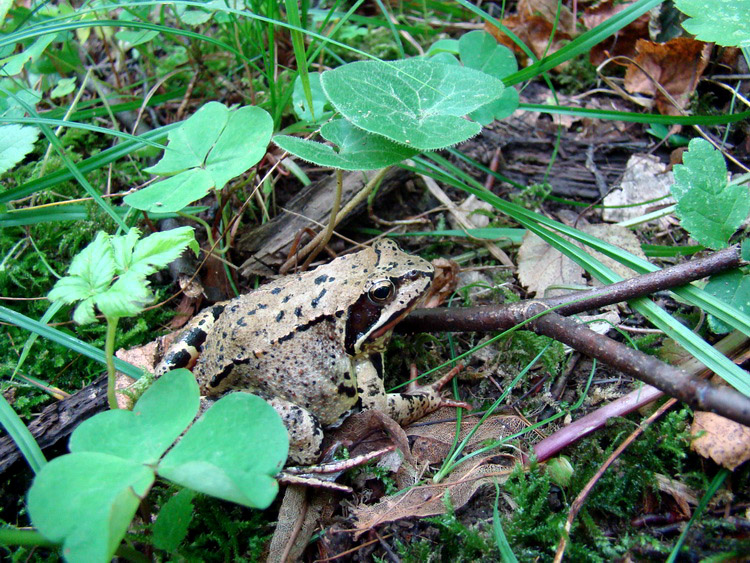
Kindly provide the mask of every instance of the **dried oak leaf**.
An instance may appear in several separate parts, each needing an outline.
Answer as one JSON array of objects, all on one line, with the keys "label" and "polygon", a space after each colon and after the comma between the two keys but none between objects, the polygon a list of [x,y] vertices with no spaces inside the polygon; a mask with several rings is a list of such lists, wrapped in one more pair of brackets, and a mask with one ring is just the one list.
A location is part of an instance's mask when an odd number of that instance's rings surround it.
[{"label": "dried oak leaf", "polygon": [[[649,37],[649,13],[645,13],[625,27],[619,30],[612,36],[594,46],[591,50],[589,57],[592,64],[597,66],[608,58],[616,56],[634,56],[636,43],[639,39],[645,39]],[[591,29],[608,20],[618,13],[635,3],[635,0],[624,2],[608,0],[595,6],[586,9],[582,19],[586,28]]]},{"label": "dried oak leaf", "polygon": [[656,43],[642,39],[637,41],[636,48],[637,54],[633,63],[628,65],[624,83],[625,89],[631,93],[639,93],[652,96],[652,103],[662,115],[681,115],[697,85],[706,67],[711,49],[711,45],[686,37],[679,37],[664,43]]},{"label": "dried oak leaf", "polygon": [[695,413],[691,431],[693,435],[704,433],[692,441],[691,448],[701,456],[713,459],[716,463],[728,469],[733,470],[750,458],[750,428],[713,413],[699,411]]}]

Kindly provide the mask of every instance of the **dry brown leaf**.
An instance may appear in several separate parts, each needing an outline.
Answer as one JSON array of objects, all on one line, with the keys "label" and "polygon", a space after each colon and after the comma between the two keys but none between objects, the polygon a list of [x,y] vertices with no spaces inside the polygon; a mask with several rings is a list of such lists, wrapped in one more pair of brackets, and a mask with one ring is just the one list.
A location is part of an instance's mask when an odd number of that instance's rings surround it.
[{"label": "dry brown leaf", "polygon": [[[456,434],[455,409],[449,408],[443,408],[428,415],[405,429],[407,436],[413,440],[412,453],[414,459],[420,462],[439,463],[443,461],[448,454]],[[526,425],[523,420],[515,416],[498,415],[489,418],[479,427],[467,444],[465,452],[469,453],[485,440],[496,440],[509,436],[522,430]],[[479,419],[475,417],[469,417],[462,420],[461,428],[459,434],[459,440],[463,440],[476,425]]]},{"label": "dry brown leaf", "polygon": [[[624,84],[625,89],[631,93],[639,93],[652,96],[653,102],[660,113],[667,115],[682,115],[690,96],[694,91],[702,74],[706,67],[711,49],[711,45],[686,37],[679,37],[664,43],[656,43],[643,39],[637,41],[636,46],[637,55],[634,60],[635,64],[628,64]],[[673,103],[657,87],[657,83],[668,93],[677,105]]]},{"label": "dry brown leaf", "polygon": [[286,489],[279,513],[277,525],[269,549],[267,563],[284,563],[288,561],[297,561],[307,546],[321,518],[324,508],[332,503],[334,497],[330,491],[322,490],[314,490],[304,487],[289,485]]},{"label": "dry brown leaf", "polygon": [[682,515],[686,519],[691,517],[691,505],[698,505],[698,499],[695,492],[685,484],[681,482],[661,474],[655,474],[656,482],[659,490],[671,496],[675,501]]},{"label": "dry brown leaf", "polygon": [[539,297],[548,297],[569,293],[570,289],[554,289],[547,291],[548,287],[552,285],[579,286],[585,285],[584,270],[574,262],[549,245],[535,234],[528,232],[524,235],[518,254],[518,276],[521,283],[527,288],[530,293]]},{"label": "dry brown leaf", "polygon": [[[663,204],[673,203],[673,198],[664,196],[670,196],[670,188],[674,181],[673,173],[667,170],[667,165],[661,162],[659,158],[653,155],[639,154],[634,154],[629,159],[621,182],[620,189],[616,189],[607,194],[603,201],[604,206],[629,205],[665,198],[658,203]],[[654,203],[647,203],[633,207],[613,208],[607,208],[603,210],[602,216],[605,221],[618,222],[635,218],[647,213],[649,208]]]},{"label": "dry brown leaf", "polygon": [[[634,233],[629,229],[615,225],[603,224],[588,224],[580,226],[580,230],[584,232],[629,252],[645,260],[646,258],[641,247],[640,242]],[[611,258],[589,248],[586,249],[590,254],[623,278],[628,278],[633,276],[634,272],[630,268]],[[594,279],[594,285],[601,285],[598,281]]]},{"label": "dry brown leaf", "polygon": [[356,527],[355,539],[368,530],[384,523],[411,517],[421,518],[446,513],[445,494],[449,490],[452,507],[457,509],[464,505],[482,485],[496,482],[503,483],[512,471],[515,459],[506,465],[484,464],[489,458],[484,458],[476,461],[469,461],[458,467],[448,478],[446,482],[415,487],[400,495],[386,497],[374,505],[360,504],[352,508],[352,515]]},{"label": "dry brown leaf", "polygon": [[[541,16],[535,15],[529,16],[523,13],[504,18],[501,22],[512,31],[523,43],[527,45],[538,59],[552,54],[567,44],[571,37],[558,28],[551,44],[549,40],[552,35],[553,25]],[[486,23],[485,30],[492,34],[499,43],[506,46],[514,52],[519,60],[519,65],[527,59],[526,55],[513,41],[510,37],[493,25]],[[567,61],[551,70],[559,71],[565,68]]]},{"label": "dry brown leaf", "polygon": [[713,459],[716,463],[733,470],[750,458],[750,428],[720,416],[713,413],[699,411],[695,413],[691,431],[694,436],[703,431],[704,434],[693,440],[691,447],[701,456]]},{"label": "dry brown leaf", "polygon": [[[640,39],[645,39],[649,37],[649,22],[650,16],[647,12],[625,27],[619,30],[612,36],[594,46],[590,52],[590,62],[596,67],[609,57],[624,55],[630,57],[634,56],[636,42]],[[607,0],[591,8],[587,8],[582,18],[586,29],[592,29],[635,3],[635,0],[623,2],[616,0]]]},{"label": "dry brown leaf", "polygon": [[[555,21],[557,14],[559,4],[557,0],[519,0],[517,7],[517,13],[526,18],[531,18],[537,16],[542,18],[551,24]],[[571,33],[575,33],[575,26],[572,11],[562,4],[560,11],[558,29]]]}]

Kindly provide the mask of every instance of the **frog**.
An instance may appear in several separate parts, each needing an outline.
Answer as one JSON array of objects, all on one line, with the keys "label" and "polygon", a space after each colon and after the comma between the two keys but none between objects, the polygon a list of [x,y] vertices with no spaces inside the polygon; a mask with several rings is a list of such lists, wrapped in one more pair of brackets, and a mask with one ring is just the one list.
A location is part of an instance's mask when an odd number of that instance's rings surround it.
[{"label": "frog", "polygon": [[350,415],[362,410],[375,409],[385,413],[403,426],[442,406],[460,404],[441,396],[441,389],[449,379],[445,377],[429,386],[411,383],[403,393],[386,393],[383,381],[383,354],[396,324],[423,301],[428,294],[434,275],[433,265],[423,258],[406,253],[391,239],[382,239],[358,252],[341,256],[310,271],[285,276],[231,300],[215,304],[195,316],[168,350],[154,372],[157,377],[170,370],[182,367],[192,368],[202,395],[210,401],[233,391],[254,393],[267,401],[280,416],[288,431],[290,444],[287,464],[308,465],[315,463],[321,456],[325,430],[339,426]]}]

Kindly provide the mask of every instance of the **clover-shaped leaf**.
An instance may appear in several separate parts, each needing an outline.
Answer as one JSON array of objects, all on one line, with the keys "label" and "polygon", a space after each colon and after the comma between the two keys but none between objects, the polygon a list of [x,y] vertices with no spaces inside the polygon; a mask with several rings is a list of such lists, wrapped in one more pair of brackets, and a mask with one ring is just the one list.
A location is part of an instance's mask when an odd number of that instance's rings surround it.
[{"label": "clover-shaped leaf", "polygon": [[716,43],[723,46],[734,46],[744,48],[750,47],[750,0],[713,0],[709,3],[702,0],[676,0],[675,7],[690,17],[682,24],[685,29],[699,40]]},{"label": "clover-shaped leaf", "polygon": [[185,369],[175,370],[156,380],[135,404],[132,411],[120,409],[106,411],[81,423],[70,438],[69,448],[71,453],[84,452],[96,452],[105,453],[125,459],[146,464],[155,464],[168,448],[185,429],[196,416],[199,405],[199,390],[195,378],[191,372]]},{"label": "clover-shaped leaf", "polygon": [[140,210],[154,212],[175,212],[206,195],[210,189],[221,189],[231,179],[241,174],[259,162],[265,154],[273,129],[273,120],[265,110],[254,106],[247,106],[232,110],[217,102],[208,102],[177,129],[168,134],[169,142],[162,159],[155,165],[145,170],[155,174],[175,176],[154,184],[125,197],[124,202]]},{"label": "clover-shaped leaf", "polygon": [[366,132],[343,119],[329,121],[321,127],[320,133],[323,138],[334,144],[336,148],[322,143],[290,136],[276,135],[273,140],[280,148],[303,159],[318,165],[346,170],[368,170],[386,167],[418,154],[418,151],[393,142],[382,136]]},{"label": "clover-shaped leaf", "polygon": [[284,465],[288,451],[288,434],[277,412],[260,397],[246,393],[237,392],[224,397],[211,406],[183,437],[180,441],[161,461],[158,468],[159,475],[181,485],[227,500],[250,507],[267,508],[277,494],[278,485],[274,477]]},{"label": "clover-shaped leaf", "polygon": [[144,465],[107,454],[95,452],[87,452],[59,457],[46,464],[37,475],[29,493],[28,507],[32,522],[47,539],[62,544],[63,554],[68,561],[106,562],[110,560],[120,543],[139,504],[152,485],[155,477],[153,470]]},{"label": "clover-shaped leaf", "polygon": [[324,91],[337,111],[357,127],[420,151],[444,148],[463,141],[477,134],[481,129],[480,125],[462,117],[501,96],[504,87],[501,81],[477,70],[420,59],[407,59],[395,61],[364,61],[352,63],[324,72],[321,78]]}]

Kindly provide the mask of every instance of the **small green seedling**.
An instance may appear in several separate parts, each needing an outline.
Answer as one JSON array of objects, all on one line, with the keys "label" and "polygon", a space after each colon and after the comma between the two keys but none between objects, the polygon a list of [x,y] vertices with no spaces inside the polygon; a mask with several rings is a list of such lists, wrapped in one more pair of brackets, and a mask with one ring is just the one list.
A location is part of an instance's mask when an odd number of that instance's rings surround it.
[{"label": "small green seedling", "polygon": [[52,301],[67,304],[77,303],[73,317],[77,324],[89,324],[96,321],[95,306],[107,319],[106,353],[108,370],[108,399],[110,408],[116,409],[114,356],[116,328],[120,317],[136,316],[153,297],[148,286],[147,277],[174,260],[189,246],[197,255],[199,250],[192,227],[182,227],[176,229],[154,233],[141,240],[138,229],[133,228],[125,235],[112,236],[102,232],[72,260],[68,275],[57,282],[47,297]]},{"label": "small green seedling", "polygon": [[169,133],[167,147],[161,160],[145,171],[169,177],[125,197],[123,202],[137,209],[149,212],[176,212],[206,195],[211,190],[220,190],[233,178],[243,173],[259,162],[266,152],[273,129],[272,119],[266,111],[253,105],[231,110],[219,102],[209,102],[203,106],[177,129]]},{"label": "small green seedling", "polygon": [[[83,422],[72,434],[69,446],[71,453],[52,460],[37,474],[29,493],[28,506],[32,522],[47,539],[62,545],[64,558],[69,561],[108,562],[119,546],[140,502],[148,493],[157,475],[190,489],[254,508],[268,508],[278,492],[278,484],[274,477],[284,465],[288,451],[288,434],[278,414],[262,398],[246,393],[235,393],[218,400],[185,432],[197,414],[200,402],[198,386],[192,374],[184,369],[170,372],[155,382],[135,404],[133,411],[112,410],[101,413]],[[161,530],[158,541],[172,546],[177,538]],[[170,446],[185,431],[177,445]]]}]

